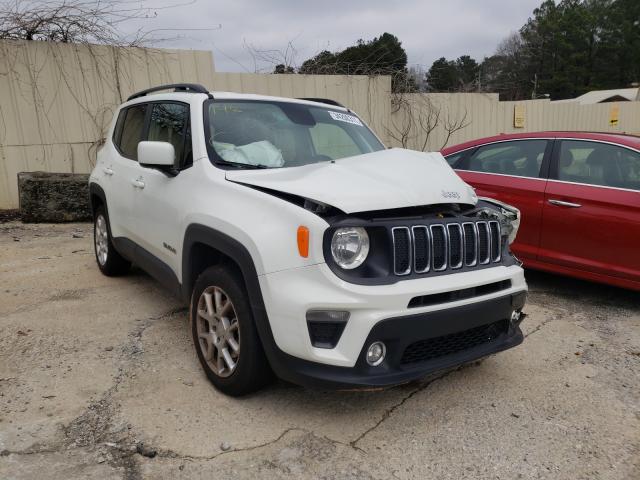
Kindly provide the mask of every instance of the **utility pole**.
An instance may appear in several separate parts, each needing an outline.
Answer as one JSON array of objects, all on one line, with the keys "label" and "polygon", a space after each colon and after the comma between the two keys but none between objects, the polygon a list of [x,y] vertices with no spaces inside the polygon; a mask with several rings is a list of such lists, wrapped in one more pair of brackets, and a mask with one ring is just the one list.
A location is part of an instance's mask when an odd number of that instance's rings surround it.
[{"label": "utility pole", "polygon": [[533,85],[534,85],[531,98],[532,98],[532,100],[536,99],[537,95],[537,73],[535,73],[534,76]]}]

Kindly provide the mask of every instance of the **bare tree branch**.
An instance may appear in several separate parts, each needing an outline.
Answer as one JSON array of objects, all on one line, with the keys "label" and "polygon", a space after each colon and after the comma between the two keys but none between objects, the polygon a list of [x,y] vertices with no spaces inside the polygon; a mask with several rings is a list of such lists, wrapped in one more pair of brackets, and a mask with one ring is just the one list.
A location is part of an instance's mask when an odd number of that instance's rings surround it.
[{"label": "bare tree branch", "polygon": [[392,93],[392,106],[390,118],[385,128],[387,135],[404,148],[414,148],[420,151],[426,151],[430,146],[430,141],[437,130],[444,133],[444,142],[440,149],[445,147],[454,133],[467,127],[471,122],[468,118],[468,113],[465,109],[462,117],[454,116],[449,109],[433,102],[428,94],[410,94],[403,92]]},{"label": "bare tree branch", "polygon": [[457,119],[451,118],[448,114],[444,124],[444,128],[446,133],[446,137],[440,149],[441,150],[448,144],[449,140],[454,133],[465,128],[471,124],[471,120],[467,121],[468,113],[465,108],[462,118]]},{"label": "bare tree branch", "polygon": [[252,58],[254,66],[254,73],[295,73],[298,67],[296,63],[297,50],[294,45],[295,39],[288,41],[285,49],[262,49],[244,41],[243,46]]},{"label": "bare tree branch", "polygon": [[96,44],[118,46],[139,46],[173,39],[158,36],[158,32],[201,30],[215,30],[221,27],[177,29],[149,29],[137,28],[130,34],[125,34],[122,27],[123,23],[135,20],[151,20],[157,18],[159,11],[193,4],[197,0],[188,0],[165,6],[152,6],[148,0],[140,0],[134,3],[123,0],[11,0],[0,3],[0,39],[32,40],[69,43]]}]

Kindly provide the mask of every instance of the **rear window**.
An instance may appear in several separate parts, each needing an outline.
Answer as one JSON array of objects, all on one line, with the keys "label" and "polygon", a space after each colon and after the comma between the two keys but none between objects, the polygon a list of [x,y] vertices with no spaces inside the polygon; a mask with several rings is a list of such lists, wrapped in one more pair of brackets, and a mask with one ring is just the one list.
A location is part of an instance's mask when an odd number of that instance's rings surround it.
[{"label": "rear window", "polygon": [[137,160],[137,147],[142,138],[147,105],[143,104],[129,107],[121,111],[116,127],[114,142],[120,151],[122,155],[133,160]]},{"label": "rear window", "polygon": [[640,190],[640,153],[618,146],[604,143],[576,140],[562,140],[560,149],[557,178],[563,181],[636,190]]}]

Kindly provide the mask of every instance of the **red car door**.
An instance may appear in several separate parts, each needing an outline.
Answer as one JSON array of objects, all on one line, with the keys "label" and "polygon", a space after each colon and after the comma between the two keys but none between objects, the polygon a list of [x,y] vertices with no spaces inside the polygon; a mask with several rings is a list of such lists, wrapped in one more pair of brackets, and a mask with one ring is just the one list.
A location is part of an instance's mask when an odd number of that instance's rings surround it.
[{"label": "red car door", "polygon": [[535,259],[538,251],[544,194],[546,183],[548,159],[551,153],[552,141],[548,139],[539,139],[535,138],[503,141],[480,146],[454,166],[462,179],[474,187],[478,196],[493,198],[517,207],[521,212],[521,223],[517,237],[511,248],[514,253],[526,263],[526,259]]},{"label": "red car door", "polygon": [[585,273],[579,276],[621,285],[615,278],[640,283],[640,153],[625,147],[601,142],[564,139],[557,142],[550,171],[551,177],[546,190],[539,255],[541,261]]}]

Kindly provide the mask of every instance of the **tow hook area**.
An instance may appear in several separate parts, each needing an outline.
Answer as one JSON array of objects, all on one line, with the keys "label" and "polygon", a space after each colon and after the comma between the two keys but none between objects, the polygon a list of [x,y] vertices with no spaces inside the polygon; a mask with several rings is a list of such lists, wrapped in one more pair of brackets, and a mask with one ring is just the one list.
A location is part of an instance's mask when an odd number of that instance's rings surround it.
[{"label": "tow hook area", "polygon": [[510,320],[511,324],[515,327],[519,326],[526,317],[528,315],[519,310],[514,310],[511,315],[511,319]]}]

